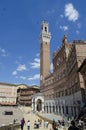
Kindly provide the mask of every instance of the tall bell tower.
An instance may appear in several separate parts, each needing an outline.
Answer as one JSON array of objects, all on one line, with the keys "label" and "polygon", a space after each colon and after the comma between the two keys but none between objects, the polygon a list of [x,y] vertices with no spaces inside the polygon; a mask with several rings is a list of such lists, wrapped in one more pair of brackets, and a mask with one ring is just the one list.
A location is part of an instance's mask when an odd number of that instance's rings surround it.
[{"label": "tall bell tower", "polygon": [[45,77],[49,75],[50,73],[50,47],[51,33],[49,31],[49,26],[47,22],[45,21],[43,21],[41,26],[40,41],[40,84],[41,86],[44,82]]}]

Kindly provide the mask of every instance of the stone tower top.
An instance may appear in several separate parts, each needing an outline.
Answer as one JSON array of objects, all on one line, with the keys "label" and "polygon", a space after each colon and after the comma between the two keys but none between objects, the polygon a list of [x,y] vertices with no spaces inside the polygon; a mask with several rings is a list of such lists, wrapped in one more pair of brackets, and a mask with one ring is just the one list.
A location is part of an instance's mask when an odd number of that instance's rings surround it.
[{"label": "stone tower top", "polygon": [[49,43],[51,38],[51,33],[49,31],[49,24],[45,21],[43,21],[41,25],[41,30],[40,39],[40,43],[44,43],[45,42]]},{"label": "stone tower top", "polygon": [[43,21],[41,26],[42,32],[48,33],[48,23],[45,21]]}]

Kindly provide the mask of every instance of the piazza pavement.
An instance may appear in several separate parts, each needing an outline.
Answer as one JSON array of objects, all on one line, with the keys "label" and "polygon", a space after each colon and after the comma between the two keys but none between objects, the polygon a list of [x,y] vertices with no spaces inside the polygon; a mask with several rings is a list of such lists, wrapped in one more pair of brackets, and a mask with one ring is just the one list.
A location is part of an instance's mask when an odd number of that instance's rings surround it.
[{"label": "piazza pavement", "polygon": [[[52,130],[52,125],[53,124],[49,123],[48,128],[46,128],[44,127],[44,123],[46,120],[47,119],[51,118],[53,121],[53,118],[56,122],[57,118],[60,119],[61,119],[61,117],[53,115],[53,113],[50,117],[48,114],[41,114],[41,117],[43,116],[43,118],[42,118],[40,118],[37,114],[31,112],[31,108],[27,108],[29,107],[25,108],[27,107],[23,108],[25,107],[21,108],[24,114],[23,116],[25,120],[24,130],[27,130],[27,123],[29,119],[30,121],[30,130],[46,130],[44,129],[48,130]],[[34,128],[34,122],[36,121],[37,123],[38,119],[42,119],[42,123],[40,127],[38,129]],[[62,127],[59,128],[58,126],[58,130],[65,130],[69,129],[66,127],[62,128]],[[44,118],[45,117],[45,120]]]}]

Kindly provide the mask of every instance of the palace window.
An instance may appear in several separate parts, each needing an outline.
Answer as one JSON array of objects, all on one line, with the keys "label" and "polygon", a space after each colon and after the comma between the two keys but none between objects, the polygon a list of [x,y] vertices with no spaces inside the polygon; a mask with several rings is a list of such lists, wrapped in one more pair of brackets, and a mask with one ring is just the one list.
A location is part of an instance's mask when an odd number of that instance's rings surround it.
[{"label": "palace window", "polygon": [[64,96],[64,91],[62,91],[62,96]]},{"label": "palace window", "polygon": [[68,95],[67,90],[66,88],[65,90],[65,96],[67,96]]},{"label": "palace window", "polygon": [[58,97],[60,97],[60,92],[58,92]]}]

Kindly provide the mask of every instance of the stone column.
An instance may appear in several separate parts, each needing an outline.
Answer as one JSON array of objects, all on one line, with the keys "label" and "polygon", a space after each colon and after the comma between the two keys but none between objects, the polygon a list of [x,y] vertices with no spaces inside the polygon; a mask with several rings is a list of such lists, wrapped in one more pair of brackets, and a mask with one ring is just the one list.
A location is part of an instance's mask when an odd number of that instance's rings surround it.
[{"label": "stone column", "polygon": [[58,104],[58,115],[60,115],[59,106]]},{"label": "stone column", "polygon": [[47,113],[47,106],[45,104],[45,113]]},{"label": "stone column", "polygon": [[37,103],[35,101],[35,113],[37,110]]},{"label": "stone column", "polygon": [[44,102],[42,102],[42,112],[44,112]]},{"label": "stone column", "polygon": [[36,110],[34,108],[34,102],[32,97],[32,104],[31,108],[32,106],[32,111]]},{"label": "stone column", "polygon": [[51,104],[51,113],[53,113],[53,106]]}]

